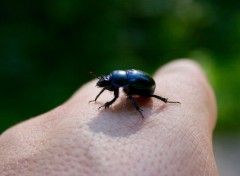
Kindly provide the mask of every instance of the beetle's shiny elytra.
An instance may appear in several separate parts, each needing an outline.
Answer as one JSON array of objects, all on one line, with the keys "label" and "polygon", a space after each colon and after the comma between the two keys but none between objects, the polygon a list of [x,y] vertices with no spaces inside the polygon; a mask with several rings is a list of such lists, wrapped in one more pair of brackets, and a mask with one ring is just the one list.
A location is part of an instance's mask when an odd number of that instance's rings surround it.
[{"label": "beetle's shiny elytra", "polygon": [[140,113],[142,117],[144,117],[142,113],[143,110],[138,106],[138,104],[134,98],[135,95],[145,98],[153,97],[158,99],[166,103],[179,103],[181,102],[173,101],[168,101],[168,99],[160,96],[156,95],[153,94],[155,90],[156,85],[155,82],[152,77],[151,77],[146,73],[142,71],[133,69],[129,69],[131,70],[116,70],[109,74],[104,76],[98,77],[98,81],[96,85],[96,86],[101,87],[102,87],[102,89],[95,99],[89,102],[97,101],[98,97],[106,90],[113,91],[114,93],[114,97],[111,101],[107,102],[102,106],[99,107],[99,109],[103,107],[107,108],[116,101],[119,96],[119,88],[123,88],[123,90],[126,95],[132,102],[136,110]]}]

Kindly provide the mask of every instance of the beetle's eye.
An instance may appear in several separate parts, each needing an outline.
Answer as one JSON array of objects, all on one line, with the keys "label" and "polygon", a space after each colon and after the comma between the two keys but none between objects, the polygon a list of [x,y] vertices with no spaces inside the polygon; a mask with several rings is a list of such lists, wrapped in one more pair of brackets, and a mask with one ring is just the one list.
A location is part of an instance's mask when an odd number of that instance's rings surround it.
[{"label": "beetle's eye", "polygon": [[110,79],[110,76],[108,75],[106,76],[105,76],[104,80],[107,81],[111,80]]}]

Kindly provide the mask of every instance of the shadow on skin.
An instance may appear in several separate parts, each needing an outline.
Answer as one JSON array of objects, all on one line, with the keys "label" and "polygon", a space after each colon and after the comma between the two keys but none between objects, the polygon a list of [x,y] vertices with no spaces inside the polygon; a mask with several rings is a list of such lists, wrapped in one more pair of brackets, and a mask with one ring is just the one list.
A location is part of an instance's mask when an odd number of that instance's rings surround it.
[{"label": "shadow on skin", "polygon": [[175,104],[171,103],[166,103],[162,102],[160,106],[151,112],[155,112],[153,113],[156,114],[161,113],[164,109],[169,107],[170,106],[179,106],[182,104],[177,104],[173,103]]},{"label": "shadow on skin", "polygon": [[[110,109],[106,109],[102,108],[99,112],[99,113],[92,121],[88,123],[90,129],[96,133],[102,133],[109,136],[114,137],[128,137],[136,133],[142,128],[146,125],[146,120],[150,117],[153,112],[153,101],[151,98],[145,98],[137,97],[136,99],[137,103],[138,101],[139,107],[143,109],[143,114],[145,118],[142,118],[140,114],[134,107],[131,101],[132,100],[128,100],[124,97],[119,97],[120,101],[118,101],[111,106],[110,105]],[[163,105],[158,108],[160,108],[157,112],[158,114],[159,113],[166,107],[163,103]],[[101,105],[104,103],[100,103],[96,102],[97,104]],[[156,112],[156,111],[154,111],[155,114]]]}]

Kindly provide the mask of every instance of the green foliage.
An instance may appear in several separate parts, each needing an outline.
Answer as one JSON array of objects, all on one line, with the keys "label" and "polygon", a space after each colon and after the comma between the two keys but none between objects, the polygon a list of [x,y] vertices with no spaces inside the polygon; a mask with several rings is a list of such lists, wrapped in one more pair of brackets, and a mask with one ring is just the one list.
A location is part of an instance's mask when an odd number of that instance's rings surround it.
[{"label": "green foliage", "polygon": [[63,102],[82,84],[92,78],[87,74],[91,70],[98,74],[103,74],[115,69],[137,68],[152,73],[162,64],[167,62],[174,58],[189,57],[199,61],[203,66],[215,90],[218,102],[219,112],[219,118],[216,131],[223,132],[239,132],[240,116],[239,100],[240,80],[239,68],[240,64],[240,23],[239,2],[234,0],[217,2],[203,0],[199,1],[189,0],[185,1],[167,0],[135,0],[131,1],[107,0],[98,1],[76,0],[31,1],[25,0],[20,1],[14,0],[1,0],[0,5],[0,70],[1,88],[0,115],[1,119],[0,132],[12,125],[23,120],[37,115],[53,108]]}]

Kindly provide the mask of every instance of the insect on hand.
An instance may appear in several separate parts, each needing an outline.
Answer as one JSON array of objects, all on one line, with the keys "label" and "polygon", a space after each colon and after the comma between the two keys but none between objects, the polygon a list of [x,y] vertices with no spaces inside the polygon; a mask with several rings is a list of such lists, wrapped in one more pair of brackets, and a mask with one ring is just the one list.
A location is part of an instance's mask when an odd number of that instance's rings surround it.
[{"label": "insect on hand", "polygon": [[102,89],[99,93],[95,98],[94,100],[90,101],[91,102],[96,102],[99,97],[105,90],[112,91],[114,92],[114,98],[110,101],[107,102],[103,105],[99,107],[99,109],[103,107],[107,108],[115,102],[119,96],[119,88],[123,88],[123,90],[126,95],[132,102],[135,108],[141,115],[144,119],[144,117],[142,113],[143,110],[139,107],[134,97],[136,95],[145,98],[153,97],[158,99],[166,103],[179,103],[180,105],[180,102],[174,101],[168,101],[168,99],[160,96],[156,95],[153,94],[155,90],[156,85],[154,80],[146,73],[142,71],[133,69],[129,69],[131,70],[116,70],[104,76],[96,77],[99,79],[96,85],[98,87],[102,87]]}]

